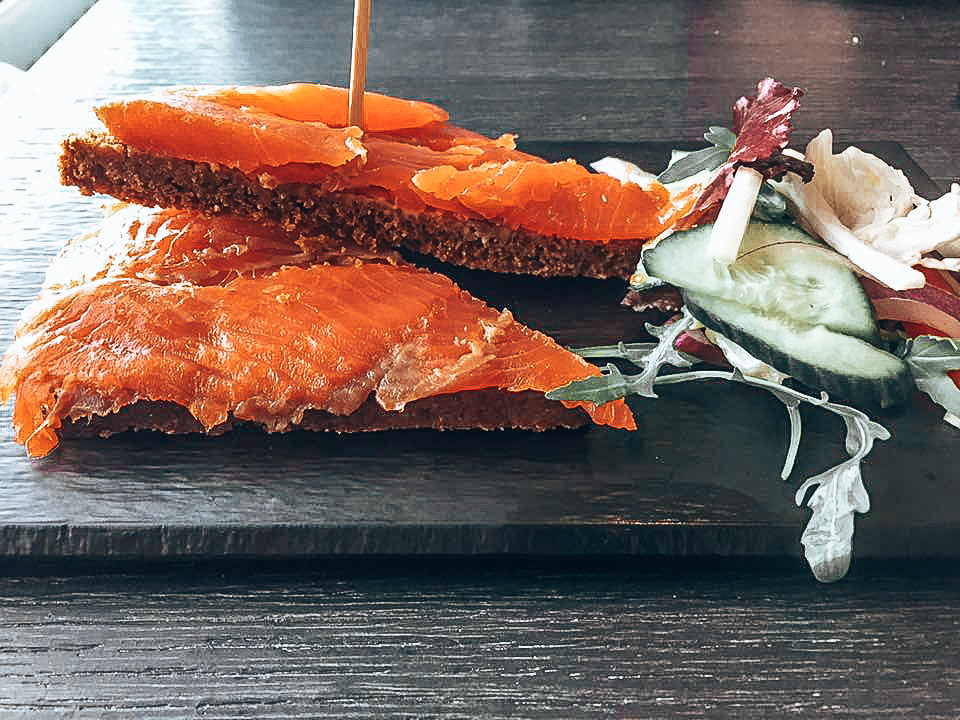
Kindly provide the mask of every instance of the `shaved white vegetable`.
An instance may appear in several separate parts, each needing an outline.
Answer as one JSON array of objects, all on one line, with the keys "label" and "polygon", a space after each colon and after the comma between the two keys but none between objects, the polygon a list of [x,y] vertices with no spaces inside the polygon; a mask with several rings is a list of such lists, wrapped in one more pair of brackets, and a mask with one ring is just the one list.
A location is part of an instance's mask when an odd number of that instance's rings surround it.
[{"label": "shaved white vegetable", "polygon": [[923,274],[904,261],[881,251],[857,236],[852,228],[864,228],[889,222],[907,213],[918,199],[901,172],[891,168],[874,156],[851,147],[839,155],[832,154],[832,133],[825,129],[808,145],[806,159],[813,162],[816,170],[813,180],[808,183],[789,173],[780,181],[774,183],[776,189],[785,195],[794,207],[801,223],[843,255],[864,272],[889,287],[898,290],[922,287],[926,281]]},{"label": "shaved white vegetable", "polygon": [[[591,168],[598,172],[618,179],[623,183],[631,183],[644,187],[648,187],[654,184],[661,184],[669,190],[672,195],[677,195],[693,185],[706,186],[716,173],[717,168],[705,169],[677,180],[665,182],[656,174],[644,170],[632,162],[611,156],[607,156],[590,164]],[[672,167],[677,161],[689,155],[689,152],[674,150],[671,154],[671,158],[668,167]]]},{"label": "shaved white vegetable", "polygon": [[783,383],[789,376],[779,371],[770,365],[756,358],[739,345],[722,335],[711,330],[707,329],[705,334],[708,339],[720,348],[726,358],[732,366],[741,372],[744,376],[756,378],[779,384]]},{"label": "shaved white vegetable", "polygon": [[841,222],[833,209],[822,196],[813,182],[806,184],[788,174],[782,182],[777,183],[777,189],[784,194],[794,206],[801,222],[838,252],[844,255],[861,270],[892,289],[899,290],[922,287],[926,281],[923,274],[909,265],[887,255],[865,243]]},{"label": "shaved white vegetable", "polygon": [[844,225],[856,234],[861,228],[885,223],[903,216],[922,200],[915,192],[905,175],[876,156],[852,146],[837,154],[833,154],[833,138],[831,130],[827,129],[817,135],[806,147],[806,160],[814,164],[816,171],[813,183]]},{"label": "shaved white vegetable", "polygon": [[763,175],[750,167],[741,166],[736,171],[731,185],[725,197],[713,227],[707,248],[708,252],[715,260],[723,265],[728,266],[737,258],[742,240],[758,197],[763,180]]},{"label": "shaved white vegetable", "polygon": [[[889,256],[909,265],[921,264],[949,269],[960,269],[960,185],[954,183],[949,192],[930,203],[917,195],[904,174],[877,157],[852,146],[837,154],[832,153],[832,133],[826,129],[810,142],[806,149],[806,159],[814,163],[816,170],[814,184],[843,224],[860,240]],[[936,250],[944,259],[923,257]]]},{"label": "shaved white vegetable", "polygon": [[[868,225],[854,232],[859,238],[881,252],[909,264],[917,264],[956,271],[960,269],[960,184],[954,183],[950,191],[934,201],[921,203],[904,216],[895,218],[887,222]],[[926,253],[938,252],[943,258],[927,257]]]},{"label": "shaved white vegetable", "polygon": [[642,169],[635,164],[619,158],[608,156],[591,163],[591,167],[598,172],[619,179],[623,184],[632,183],[645,188],[658,182],[657,175]]}]

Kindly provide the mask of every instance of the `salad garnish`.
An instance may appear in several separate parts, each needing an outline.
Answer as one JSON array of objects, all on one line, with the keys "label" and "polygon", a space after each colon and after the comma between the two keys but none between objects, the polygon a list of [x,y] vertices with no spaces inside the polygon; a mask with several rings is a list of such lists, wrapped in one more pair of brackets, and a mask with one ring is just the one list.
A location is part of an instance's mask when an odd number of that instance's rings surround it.
[{"label": "salad garnish", "polygon": [[768,391],[785,406],[790,423],[790,441],[780,477],[785,481],[792,472],[803,432],[799,405],[804,403],[821,408],[843,418],[847,432],[845,445],[850,458],[805,481],[796,492],[797,506],[806,504],[813,512],[801,539],[807,560],[816,578],[823,582],[833,582],[845,576],[851,562],[854,514],[869,511],[869,498],[861,477],[861,463],[877,439],[886,440],[891,436],[886,429],[855,408],[829,401],[826,394],[816,397],[763,378],[745,374],[740,369],[726,370],[701,369],[660,375],[665,364],[683,369],[692,366],[696,359],[676,349],[678,338],[698,324],[685,309],[679,319],[659,327],[648,324],[646,329],[660,341],[652,347],[646,344],[603,346],[578,350],[583,357],[622,359],[642,369],[637,375],[624,375],[616,365],[609,363],[599,377],[591,377],[547,393],[548,398],[569,402],[589,401],[600,404],[633,394],[656,398],[655,386],[703,380],[725,380],[757,387]]},{"label": "salad garnish", "polygon": [[693,209],[693,214],[700,213],[719,204],[708,250],[718,262],[728,265],[736,259],[744,232],[751,216],[764,180],[789,172],[796,173],[804,183],[813,179],[813,167],[802,159],[782,153],[788,144],[792,130],[791,115],[799,106],[799,99],[804,93],[799,87],[790,88],[768,76],[758,84],[756,98],[741,97],[733,106],[733,133],[736,139],[728,157],[704,190]]},{"label": "salad garnish", "polygon": [[950,373],[960,370],[960,339],[921,335],[912,339],[905,357],[917,388],[946,410],[944,421],[960,428],[960,390]]},{"label": "salad garnish", "polygon": [[902,172],[889,166],[877,157],[854,147],[846,148],[842,153],[833,154],[833,133],[828,129],[818,134],[807,146],[805,156],[818,169],[811,183],[801,184],[787,175],[773,186],[785,196],[793,207],[796,219],[849,259],[863,271],[894,290],[905,290],[924,286],[924,277],[913,265],[960,270],[960,187],[956,184],[940,198],[929,202],[918,196]]},{"label": "salad garnish", "polygon": [[[740,244],[762,232],[794,237],[805,229],[803,245],[814,243],[853,269],[852,287],[862,286],[867,328],[851,321],[849,331],[833,312],[826,331],[819,316],[796,321],[828,338],[850,341],[853,335],[900,368],[906,391],[919,389],[945,410],[945,422],[960,427],[960,277],[960,184],[932,202],[918,196],[903,173],[856,147],[834,155],[830,130],[823,131],[800,153],[788,148],[792,114],[804,92],[767,78],[758,84],[756,98],[741,98],[733,107],[733,130],[713,126],[703,136],[710,146],[690,153],[675,151],[667,168],[655,178],[676,193],[696,182],[704,189],[686,226],[653,241],[643,254],[652,262],[659,246],[701,230],[710,233],[709,243],[670,245],[679,248],[696,247],[725,284],[718,293],[749,277],[749,271],[733,270],[748,259]],[[661,268],[674,286],[656,277],[640,259],[624,304],[641,311],[677,312],[677,319],[645,328],[657,342],[624,343],[578,350],[583,357],[616,359],[641,369],[632,375],[610,362],[600,375],[548,393],[555,400],[603,403],[632,394],[655,399],[657,386],[716,378],[762,388],[784,404],[790,421],[790,440],[781,474],[784,481],[791,475],[802,434],[799,407],[805,404],[839,416],[844,422],[847,459],[798,484],[795,503],[812,511],[799,541],[816,579],[829,583],[845,576],[851,562],[855,514],[869,512],[870,500],[861,475],[862,463],[876,440],[888,440],[891,434],[854,404],[835,403],[817,384],[804,380],[808,393],[787,384],[786,364],[795,367],[770,337],[772,351],[758,359],[739,346],[737,334],[767,352],[754,333],[767,322],[739,325],[728,316],[718,318],[704,312],[703,302],[724,314],[732,308],[750,317],[767,315],[763,307],[743,306],[722,293],[712,297],[710,287],[681,273],[666,273],[663,257],[687,266],[685,251],[660,253]],[[625,161],[607,157],[593,167],[628,182],[649,182],[653,176]],[[778,251],[776,237],[765,245],[772,259],[770,279],[782,277],[779,262],[791,263],[791,250]],[[796,278],[794,271],[783,265],[782,278]],[[736,222],[722,220],[728,204]],[[770,307],[771,315],[783,314],[783,307]],[[810,274],[811,289],[822,283]],[[736,187],[742,173],[744,190]]]},{"label": "salad garnish", "polygon": [[[742,97],[733,105],[733,123],[732,134],[735,140],[727,158],[722,162],[716,175],[704,190],[694,208],[694,213],[722,203],[734,181],[735,174],[740,167],[747,167],[770,179],[789,171],[797,174],[807,182],[813,178],[813,166],[802,159],[781,152],[788,146],[792,130],[792,114],[800,107],[799,99],[805,94],[799,87],[789,88],[769,76],[758,83],[756,98]],[[730,137],[712,130],[710,136],[721,139]]]}]

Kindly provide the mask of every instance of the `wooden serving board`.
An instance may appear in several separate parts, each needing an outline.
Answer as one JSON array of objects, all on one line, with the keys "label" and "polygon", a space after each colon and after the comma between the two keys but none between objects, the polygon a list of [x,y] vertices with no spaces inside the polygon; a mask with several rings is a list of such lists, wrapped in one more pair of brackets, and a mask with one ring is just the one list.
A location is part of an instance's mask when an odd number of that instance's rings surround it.
[{"label": "wooden serving board", "polygon": [[[66,442],[49,458],[31,461],[11,439],[9,407],[0,414],[0,559],[133,560],[489,555],[532,556],[771,556],[796,564],[801,555],[799,538],[810,511],[795,507],[792,496],[802,480],[843,459],[841,422],[815,410],[805,411],[803,440],[795,472],[787,483],[778,478],[788,439],[787,417],[781,404],[764,393],[740,385],[692,383],[663,389],[659,399],[632,402],[640,429],[634,433],[595,428],[571,432],[397,432],[351,436],[294,433],[279,436],[241,430],[218,438],[127,435],[106,440]],[[931,558],[957,555],[960,544],[960,490],[953,461],[960,452],[960,432],[940,421],[942,413],[918,394],[911,408],[876,418],[892,432],[892,439],[878,444],[863,466],[873,509],[856,520],[855,558]],[[6,172],[0,209],[7,215],[0,255],[4,293],[0,308],[2,342],[9,343],[17,316],[39,287],[45,267],[63,242],[95,217],[96,201],[50,185],[48,166],[42,181],[29,180],[34,145],[27,143]],[[642,318],[619,304],[626,285],[620,281],[547,280],[451,270],[459,284],[498,307],[509,307],[520,320],[573,347],[629,340],[642,333]],[[652,169],[664,166],[669,143],[602,143],[539,143],[525,148],[553,159],[573,156],[586,163],[611,153]],[[922,194],[933,194],[937,189],[897,144],[861,144],[905,171]],[[45,187],[53,201],[35,194],[38,187]]]}]

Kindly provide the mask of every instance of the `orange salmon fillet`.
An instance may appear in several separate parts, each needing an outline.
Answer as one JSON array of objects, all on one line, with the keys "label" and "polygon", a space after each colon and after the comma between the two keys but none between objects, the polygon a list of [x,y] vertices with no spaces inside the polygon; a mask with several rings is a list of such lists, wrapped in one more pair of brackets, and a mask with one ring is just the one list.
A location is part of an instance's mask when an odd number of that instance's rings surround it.
[{"label": "orange salmon fillet", "polygon": [[[281,231],[257,246],[260,258],[243,273],[224,276],[210,259],[232,250],[238,227],[206,224],[201,218],[133,207],[111,231],[126,239],[127,254],[94,233],[79,242],[101,261],[75,262],[83,253],[71,243],[56,263],[70,266],[61,275],[53,272],[42,295],[27,311],[0,369],[0,401],[13,400],[14,437],[34,456],[43,456],[57,447],[62,420],[110,414],[140,401],[171,402],[186,408],[205,429],[233,419],[254,421],[275,432],[296,425],[306,411],[316,409],[347,416],[372,396],[386,410],[401,411],[407,403],[423,398],[484,388],[546,392],[600,371],[553,341],[467,294],[444,276],[378,259],[356,259],[348,263],[261,269],[265,255],[275,251],[278,265],[297,255],[299,248],[292,242],[284,247]],[[583,408],[598,424],[635,430],[634,418],[622,400],[597,408],[588,403],[569,405]],[[160,254],[148,273],[136,259],[140,252]],[[180,243],[151,244],[161,227]],[[132,227],[152,229],[138,234],[140,241],[130,240]],[[238,236],[249,237],[256,227],[248,226]]]},{"label": "orange salmon fillet", "polygon": [[240,275],[274,270],[283,265],[292,265],[352,263],[358,258],[372,256],[383,261],[396,262],[400,259],[392,253],[372,253],[349,246],[324,244],[313,239],[308,249],[302,246],[300,234],[275,225],[223,214],[210,218],[174,209],[145,208],[140,206],[118,203],[108,209],[100,226],[93,232],[73,239],[65,245],[56,261],[48,267],[44,287],[46,291],[62,291],[78,285],[108,278],[128,277],[163,285],[182,282],[204,285],[218,284]]},{"label": "orange salmon fillet", "polygon": [[289,85],[170,90],[150,97],[116,101],[99,106],[96,112],[111,134],[128,146],[153,154],[238,168],[270,189],[286,183],[314,184],[330,192],[353,192],[384,198],[400,209],[417,212],[425,208],[448,212],[469,219],[481,218],[544,235],[600,244],[618,240],[647,241],[676,226],[692,208],[688,197],[678,201],[659,183],[641,187],[592,172],[572,161],[553,164],[517,150],[510,134],[491,139],[449,123],[445,111],[431,104],[369,93],[365,102],[366,122],[364,130],[346,125],[347,89],[301,83]]},{"label": "orange salmon fillet", "polygon": [[130,146],[156,154],[221,164],[246,171],[293,162],[312,162],[337,167],[364,156],[365,150],[360,140],[362,133],[357,127],[332,128],[322,123],[293,120],[261,110],[235,108],[181,93],[166,93],[153,98],[143,98],[105,104],[95,108],[96,114],[118,139]]},{"label": "orange salmon fillet", "polygon": [[[349,92],[347,88],[307,83],[292,83],[278,86],[230,86],[196,90],[196,97],[238,109],[252,108],[297,121],[320,122],[334,128],[348,127]],[[369,132],[395,131],[416,129],[434,123],[442,123],[448,119],[448,113],[440,107],[424,102],[398,98],[367,91],[364,95],[364,129]]]},{"label": "orange salmon fillet", "polygon": [[203,285],[216,284],[237,275],[262,270],[272,270],[282,265],[304,265],[314,257],[297,245],[299,235],[273,226],[233,216],[206,218],[176,210],[151,208],[118,203],[108,210],[103,220],[94,232],[73,239],[65,245],[56,261],[47,268],[45,291],[62,291],[81,284],[116,277],[135,278],[158,284],[185,282]]},{"label": "orange salmon fillet", "polygon": [[417,172],[412,181],[416,191],[427,205],[439,206],[488,219],[500,218],[508,226],[523,227],[545,235],[569,236],[595,242],[623,239],[656,237],[677,219],[662,210],[671,207],[669,192],[661,186],[646,188],[633,184],[624,184],[612,177],[593,173],[571,160],[550,164],[509,160],[504,162],[488,162],[465,169],[448,166],[439,166]]}]

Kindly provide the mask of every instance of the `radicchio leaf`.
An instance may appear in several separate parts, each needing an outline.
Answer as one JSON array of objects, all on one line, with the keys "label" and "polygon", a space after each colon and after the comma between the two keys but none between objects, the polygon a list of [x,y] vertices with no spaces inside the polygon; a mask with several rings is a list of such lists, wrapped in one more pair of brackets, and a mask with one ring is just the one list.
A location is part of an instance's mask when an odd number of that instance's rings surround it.
[{"label": "radicchio leaf", "polygon": [[733,181],[734,171],[741,165],[750,165],[766,178],[771,178],[788,171],[799,171],[812,177],[812,168],[794,158],[788,161],[781,151],[787,147],[792,131],[791,115],[799,106],[799,99],[805,93],[799,87],[790,88],[770,77],[758,82],[756,98],[741,97],[733,106],[733,131],[738,137],[727,161],[701,195],[694,209],[697,212],[721,203]]},{"label": "radicchio leaf", "polygon": [[788,146],[792,131],[791,115],[799,106],[799,99],[805,92],[797,87],[789,88],[770,76],[758,82],[756,98],[741,97],[733,106],[733,132],[738,137],[730,157],[732,162],[742,162],[768,158]]}]

